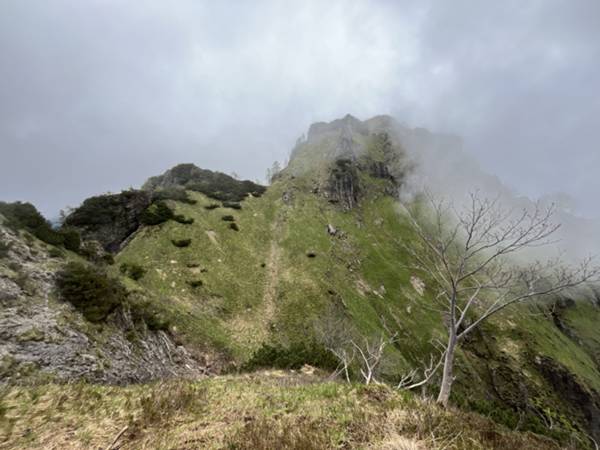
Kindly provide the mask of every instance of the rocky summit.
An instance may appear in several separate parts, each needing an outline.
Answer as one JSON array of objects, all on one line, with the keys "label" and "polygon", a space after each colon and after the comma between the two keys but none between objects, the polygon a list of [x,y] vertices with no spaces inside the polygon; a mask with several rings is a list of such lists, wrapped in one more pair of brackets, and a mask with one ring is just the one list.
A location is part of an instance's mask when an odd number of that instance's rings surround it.
[{"label": "rocky summit", "polygon": [[[592,285],[513,305],[495,314],[468,334],[457,350],[449,408],[433,403],[443,377],[436,366],[451,318],[439,310],[437,280],[417,268],[419,236],[403,209],[421,201],[415,186],[440,183],[442,172],[420,170],[430,161],[464,161],[459,138],[408,127],[385,115],[362,121],[349,115],[330,123],[314,123],[292,150],[289,164],[276,174],[268,187],[183,163],[149,179],[141,188],[89,198],[65,217],[60,228],[50,228],[32,205],[0,203],[0,448],[377,448],[400,449],[455,448],[593,448],[600,439],[600,294]],[[490,177],[467,161],[460,166],[488,181]],[[414,381],[427,378],[417,389],[402,389]],[[354,352],[339,344],[353,342]],[[464,328],[475,321],[467,316]]]}]

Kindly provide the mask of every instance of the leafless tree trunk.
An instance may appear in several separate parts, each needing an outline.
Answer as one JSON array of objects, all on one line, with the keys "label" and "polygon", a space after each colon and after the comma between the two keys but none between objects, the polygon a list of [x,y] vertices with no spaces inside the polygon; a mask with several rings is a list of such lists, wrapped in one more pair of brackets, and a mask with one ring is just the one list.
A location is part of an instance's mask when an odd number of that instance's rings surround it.
[{"label": "leafless tree trunk", "polygon": [[491,316],[514,304],[554,294],[597,279],[599,272],[598,268],[592,266],[590,259],[585,260],[575,267],[568,267],[557,259],[516,264],[514,257],[530,248],[553,244],[552,237],[560,226],[553,223],[554,206],[544,210],[538,206],[518,212],[502,208],[497,201],[482,198],[477,194],[471,194],[469,205],[459,211],[447,202],[437,200],[429,194],[424,194],[425,202],[416,202],[416,207],[407,210],[409,220],[419,240],[419,245],[404,245],[414,260],[414,268],[424,273],[437,290],[435,297],[445,321],[448,337],[444,352],[442,380],[437,401],[444,406],[448,404],[454,379],[453,368],[457,348],[468,334]]}]

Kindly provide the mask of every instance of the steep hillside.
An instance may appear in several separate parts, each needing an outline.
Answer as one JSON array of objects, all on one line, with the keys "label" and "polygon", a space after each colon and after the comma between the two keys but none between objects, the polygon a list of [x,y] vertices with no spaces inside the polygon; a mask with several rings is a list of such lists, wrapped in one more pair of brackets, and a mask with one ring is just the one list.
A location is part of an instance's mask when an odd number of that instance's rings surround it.
[{"label": "steep hillside", "polygon": [[[132,298],[143,298],[166,323],[164,331],[147,330],[141,347],[127,339],[127,327],[120,326],[119,309],[103,323],[92,325],[52,294],[52,274],[65,260],[82,258],[66,251],[64,260],[48,258],[45,249],[32,265],[47,268],[46,294],[29,296],[15,287],[18,274],[7,267],[18,256],[13,249],[3,261],[2,283],[31,308],[22,312],[6,302],[3,311],[12,311],[10,320],[37,322],[45,319],[33,315],[68,310],[69,326],[76,333],[85,328],[89,347],[108,354],[107,335],[116,336],[132,353],[158,354],[148,342],[175,342],[191,358],[185,363],[172,363],[174,373],[202,372],[249,371],[262,368],[298,369],[307,364],[331,373],[339,363],[327,347],[336,329],[364,338],[399,335],[393,346],[388,346],[377,378],[394,386],[401,377],[437,355],[435,340],[445,340],[443,319],[435,308],[431,279],[411,268],[410,259],[402,244],[417,240],[396,199],[405,195],[416,165],[410,153],[420,147],[457,148],[457,139],[402,127],[388,117],[379,117],[363,122],[349,116],[331,123],[314,124],[293,151],[291,161],[264,193],[262,188],[207,175],[203,170],[185,164],[149,180],[144,187],[155,209],[160,202],[168,212],[160,221],[142,223],[120,245],[114,264],[106,266],[107,274],[123,283]],[[573,448],[593,448],[589,435],[600,441],[600,331],[600,303],[592,291],[570,298],[558,298],[516,307],[498,315],[471,336],[459,354],[453,404],[482,414],[510,429],[543,434]],[[357,388],[328,384],[317,388],[319,401],[334,409],[333,399]],[[23,362],[31,348],[17,343],[20,333],[10,332],[11,347],[4,345],[4,354]],[[355,410],[333,420],[340,429],[351,429]],[[300,412],[312,388],[300,388],[302,400],[288,399]],[[25,393],[12,392],[7,396],[9,408],[21,408],[18,398]],[[342,430],[338,436],[320,436],[330,445],[345,443]],[[260,394],[268,398],[288,395],[276,387]],[[383,433],[380,441],[362,441],[353,435],[351,443],[383,445]],[[385,391],[390,403],[407,401],[402,396]],[[116,372],[137,374],[134,361],[134,367],[117,366]],[[435,378],[422,392],[432,394],[439,379]],[[61,365],[49,366],[49,373],[61,373]],[[352,366],[350,375],[359,381],[358,367]],[[201,389],[219,390],[221,381]],[[94,388],[103,399],[108,388]],[[115,435],[122,422],[116,421],[111,426]],[[93,353],[78,347],[71,354]],[[178,189],[178,195],[163,195],[169,189]],[[31,349],[46,341],[32,339]],[[131,268],[137,268],[138,276],[131,276]]]}]

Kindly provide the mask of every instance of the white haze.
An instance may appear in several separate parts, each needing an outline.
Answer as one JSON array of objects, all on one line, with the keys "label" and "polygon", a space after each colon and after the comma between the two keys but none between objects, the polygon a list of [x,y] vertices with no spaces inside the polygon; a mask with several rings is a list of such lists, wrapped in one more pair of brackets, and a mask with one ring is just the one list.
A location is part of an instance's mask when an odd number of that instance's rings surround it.
[{"label": "white haze", "polygon": [[[595,0],[547,0],[484,2],[476,0],[434,1],[347,0],[288,2],[262,0],[249,2],[94,0],[5,0],[0,3],[0,200],[30,200],[51,217],[66,205],[76,205],[89,195],[140,185],[146,178],[180,162],[192,162],[202,167],[240,174],[244,178],[261,179],[274,159],[284,160],[295,140],[311,122],[334,119],[349,113],[362,118],[388,113],[411,125],[461,135],[465,151],[486,171],[503,180],[510,189],[532,198],[563,191],[576,200],[575,211],[590,217],[599,215],[600,157],[597,120],[600,115],[600,4]],[[452,175],[470,172],[460,166]]]}]

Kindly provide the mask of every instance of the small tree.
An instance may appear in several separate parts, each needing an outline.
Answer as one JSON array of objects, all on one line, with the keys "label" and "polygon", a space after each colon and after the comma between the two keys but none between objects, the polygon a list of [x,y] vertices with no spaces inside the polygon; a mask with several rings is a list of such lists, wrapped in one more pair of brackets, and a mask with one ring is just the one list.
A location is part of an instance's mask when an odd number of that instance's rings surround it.
[{"label": "small tree", "polygon": [[276,176],[280,173],[282,169],[280,164],[278,161],[274,161],[271,167],[267,169],[266,174],[266,180],[268,184],[271,184],[274,180]]},{"label": "small tree", "polygon": [[415,267],[426,274],[437,290],[435,298],[440,304],[448,336],[440,365],[443,365],[442,381],[437,401],[447,407],[454,378],[453,369],[456,351],[469,333],[490,317],[511,305],[537,298],[545,297],[598,279],[599,269],[592,266],[590,258],[573,267],[568,267],[558,259],[521,263],[517,263],[515,256],[522,255],[528,249],[551,244],[553,236],[560,226],[551,222],[555,211],[554,206],[544,209],[538,205],[520,212],[503,208],[498,201],[482,198],[476,193],[470,195],[470,201],[463,210],[458,210],[447,202],[437,200],[429,194],[424,195],[425,202],[416,202],[414,208],[407,210],[409,220],[419,240],[419,245],[404,245],[415,262]]}]

